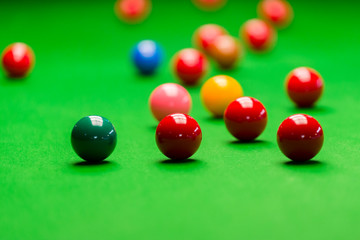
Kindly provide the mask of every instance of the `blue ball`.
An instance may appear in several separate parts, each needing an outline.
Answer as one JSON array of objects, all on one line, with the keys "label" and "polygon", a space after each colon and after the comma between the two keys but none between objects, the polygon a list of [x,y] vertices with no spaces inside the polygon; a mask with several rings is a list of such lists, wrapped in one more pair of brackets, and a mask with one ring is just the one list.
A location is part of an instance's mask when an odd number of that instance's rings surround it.
[{"label": "blue ball", "polygon": [[158,66],[160,65],[162,57],[162,52],[159,45],[155,42],[151,40],[144,40],[140,42],[134,47],[132,55],[133,61],[140,73],[148,75],[149,74],[153,74]]}]

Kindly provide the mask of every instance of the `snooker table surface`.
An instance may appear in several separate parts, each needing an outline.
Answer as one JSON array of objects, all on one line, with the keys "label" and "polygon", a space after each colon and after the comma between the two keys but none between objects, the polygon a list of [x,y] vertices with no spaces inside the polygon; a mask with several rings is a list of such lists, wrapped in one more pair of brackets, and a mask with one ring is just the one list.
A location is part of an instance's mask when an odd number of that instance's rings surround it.
[{"label": "snooker table surface", "polygon": [[[265,54],[246,53],[244,61],[235,70],[221,71],[213,65],[206,78],[218,74],[227,74],[238,80],[244,89],[244,94],[258,99],[267,107],[269,121],[264,133],[253,143],[240,144],[227,132],[222,119],[213,119],[202,106],[199,97],[200,86],[188,88],[193,100],[192,115],[202,127],[203,140],[198,152],[188,161],[178,163],[168,162],[155,145],[155,130],[157,123],[151,115],[148,105],[148,98],[154,87],[167,82],[177,82],[169,66],[171,57],[180,49],[192,46],[191,35],[197,27],[206,23],[216,23],[225,27],[232,35],[237,36],[241,24],[248,19],[256,17],[256,1],[241,1],[229,0],[224,8],[216,12],[205,12],[198,9],[189,1],[166,1],[154,0],[151,14],[142,24],[128,25],[118,20],[113,11],[114,1],[0,1],[1,42],[1,50],[13,42],[25,42],[33,48],[36,56],[35,69],[29,77],[20,81],[12,81],[0,74],[0,151],[0,239],[268,239],[360,239],[360,169],[359,156],[360,124],[359,73],[360,37],[358,13],[360,5],[359,1],[291,1],[296,18],[290,27],[278,32],[278,41],[274,50]],[[285,118],[297,112],[313,115],[323,126],[325,137],[323,149],[314,159],[306,164],[292,164],[279,150],[276,143],[276,129]],[[118,134],[117,148],[103,165],[87,165],[71,150],[70,135],[72,128],[79,119],[88,115],[102,115],[114,124]],[[284,90],[284,79],[288,72],[299,66],[310,66],[321,73],[325,82],[325,93],[315,108],[298,110],[288,99]],[[129,53],[134,44],[143,39],[153,39],[161,44],[165,53],[165,59],[157,74],[145,77],[137,74],[129,58]]]}]

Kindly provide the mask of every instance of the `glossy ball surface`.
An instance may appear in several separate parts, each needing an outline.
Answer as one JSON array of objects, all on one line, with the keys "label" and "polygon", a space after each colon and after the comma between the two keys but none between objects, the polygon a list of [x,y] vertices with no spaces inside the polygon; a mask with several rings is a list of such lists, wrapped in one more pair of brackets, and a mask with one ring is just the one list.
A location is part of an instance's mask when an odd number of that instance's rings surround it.
[{"label": "glossy ball surface", "polygon": [[242,141],[249,141],[253,140],[259,136],[264,130],[266,126],[267,122],[267,113],[265,108],[261,102],[256,99],[249,97],[241,97],[230,103],[228,107],[226,108],[224,116],[225,124],[229,132],[236,138]]},{"label": "glossy ball surface", "polygon": [[181,160],[186,159],[192,156],[198,149],[200,145],[202,138],[202,133],[200,127],[195,119],[185,114],[176,113],[167,116],[161,120],[156,130],[156,142],[159,149],[165,156],[171,159],[177,160]]},{"label": "glossy ball surface", "polygon": [[35,61],[34,53],[30,47],[24,43],[14,43],[5,48],[2,54],[2,66],[4,70],[6,75],[11,78],[21,78],[25,77],[32,71]]},{"label": "glossy ball surface", "polygon": [[144,40],[140,42],[134,47],[134,48],[132,52],[132,59],[136,67],[141,74],[150,75],[148,74],[153,74],[160,64],[161,63],[162,55],[162,51],[160,47],[155,41],[149,40]]},{"label": "glossy ball surface", "polygon": [[324,141],[324,136],[322,128],[318,121],[314,118],[308,115],[302,114],[297,114],[291,116],[283,121],[280,126],[277,133],[277,142],[280,149],[282,153],[290,159],[294,161],[306,161],[311,159],[316,156],[321,149]]},{"label": "glossy ball surface", "polygon": [[291,71],[286,78],[285,83],[286,90],[289,97],[298,107],[310,107],[314,105],[318,101],[322,94],[324,86],[324,82],[321,76],[318,72],[311,68],[305,67],[300,67]]},{"label": "glossy ball surface", "polygon": [[234,37],[227,35],[221,35],[223,36],[219,36],[210,44],[209,48],[209,52],[210,56],[214,59],[220,68],[225,69],[229,69],[234,68],[239,59],[243,58],[243,49],[240,44],[238,40],[237,41]]},{"label": "glossy ball surface", "polygon": [[270,25],[264,21],[259,19],[252,19],[245,22],[242,27],[240,33],[241,38],[242,38],[247,46],[251,49],[257,51],[265,51],[269,50],[273,48],[277,39],[277,34],[274,28]]},{"label": "glossy ball surface", "polygon": [[120,19],[128,23],[139,23],[143,21],[149,14],[151,10],[151,1],[149,0],[117,0],[114,7],[115,12],[119,19]]},{"label": "glossy ball surface", "polygon": [[269,22],[277,27],[282,28],[286,27],[292,22],[293,18],[293,10],[290,4],[285,0],[263,0],[259,2],[258,7],[258,15],[263,19]]},{"label": "glossy ball surface", "polygon": [[206,52],[208,52],[211,44],[216,38],[220,36],[227,35],[228,33],[222,26],[215,24],[206,24],[201,26],[195,31],[195,32],[193,36],[194,45],[200,49]]},{"label": "glossy ball surface", "polygon": [[206,11],[214,11],[218,10],[224,6],[226,4],[227,0],[192,0],[195,5],[199,8]]},{"label": "glossy ball surface", "polygon": [[204,54],[195,49],[189,48],[188,49],[184,49],[180,51],[175,55],[174,62],[174,71],[177,76],[183,84],[188,85],[195,85],[199,83],[201,79],[206,73],[208,66],[207,60]]},{"label": "glossy ball surface", "polygon": [[222,117],[226,108],[230,103],[238,98],[243,96],[243,91],[241,85],[233,78],[229,76],[223,75],[217,75],[207,80],[203,85],[201,89],[201,93],[200,94],[202,102],[206,109],[215,117]]},{"label": "glossy ball surface", "polygon": [[71,135],[71,140],[72,146],[77,155],[83,159],[90,162],[98,162],[103,160],[107,158],[113,151],[116,145],[117,139],[117,135],[114,127],[112,123],[107,119],[100,116],[88,116],[81,119],[77,122],[73,128]]},{"label": "glossy ball surface", "polygon": [[191,96],[185,88],[178,84],[172,83],[166,83],[161,85],[154,89],[150,96],[149,101],[150,108],[153,115],[159,122],[165,117],[170,114],[175,113],[182,113],[187,114],[190,112],[192,104]]}]

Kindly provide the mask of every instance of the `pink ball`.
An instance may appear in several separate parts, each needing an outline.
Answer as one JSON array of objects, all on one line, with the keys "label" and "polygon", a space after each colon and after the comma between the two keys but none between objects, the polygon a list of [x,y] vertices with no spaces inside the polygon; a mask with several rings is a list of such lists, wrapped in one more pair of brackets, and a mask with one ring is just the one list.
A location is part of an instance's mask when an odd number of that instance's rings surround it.
[{"label": "pink ball", "polygon": [[151,111],[154,117],[159,121],[160,121],[166,116],[173,113],[179,113],[188,114],[191,108],[192,104],[191,96],[185,88],[178,84],[172,83],[166,83],[161,85],[154,89],[150,96],[149,102]]}]

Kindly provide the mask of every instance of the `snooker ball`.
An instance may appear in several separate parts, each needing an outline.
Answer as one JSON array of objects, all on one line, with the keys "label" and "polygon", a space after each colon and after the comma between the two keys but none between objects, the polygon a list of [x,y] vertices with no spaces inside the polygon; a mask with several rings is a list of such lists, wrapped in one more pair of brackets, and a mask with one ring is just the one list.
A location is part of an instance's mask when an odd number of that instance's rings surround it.
[{"label": "snooker ball", "polygon": [[310,107],[314,105],[317,100],[321,97],[323,90],[324,86],[324,82],[321,76],[318,72],[311,68],[307,67],[300,67],[291,71],[286,78],[285,83],[285,87],[288,95],[291,100],[299,107]]},{"label": "snooker ball", "polygon": [[193,3],[199,8],[206,11],[214,11],[218,10],[224,6],[226,4],[227,0],[193,0]]},{"label": "snooker ball", "polygon": [[77,122],[73,128],[71,135],[71,143],[74,150],[78,156],[85,160],[89,162],[99,162],[107,158],[113,151],[116,145],[117,139],[117,135],[114,127],[112,123],[107,119],[103,117],[99,116],[88,116],[81,119]]},{"label": "snooker ball", "polygon": [[120,19],[128,23],[132,23],[133,24],[142,22],[149,14],[151,10],[151,1],[149,0],[117,0],[114,7],[115,13],[118,17]]},{"label": "snooker ball", "polygon": [[229,76],[223,75],[219,75],[212,77],[206,81],[203,85],[201,89],[200,96],[203,104],[208,111],[215,117],[222,117],[227,106],[233,101],[243,96],[243,91],[241,85],[233,78]]},{"label": "snooker ball", "polygon": [[35,61],[35,57],[33,51],[29,46],[24,43],[17,42],[19,43],[14,43],[5,48],[2,54],[2,65],[6,75],[11,78],[21,78],[25,77],[32,71]]},{"label": "snooker ball", "polygon": [[279,28],[282,28],[286,27],[292,22],[293,18],[293,10],[290,4],[285,0],[263,0],[259,2],[258,7],[258,15],[263,19],[269,22],[275,26]]},{"label": "snooker ball", "polygon": [[240,35],[246,45],[251,49],[255,51],[267,51],[273,48],[277,39],[277,34],[274,28],[269,24],[263,20],[259,19],[250,19],[243,24],[240,31]]},{"label": "snooker ball", "polygon": [[210,44],[209,49],[210,56],[213,58],[220,68],[225,69],[230,69],[234,67],[240,58],[242,58],[243,54],[243,49],[240,44],[234,37],[227,35],[221,35],[223,36],[219,36]]},{"label": "snooker ball", "polygon": [[180,51],[176,54],[173,60],[173,65],[174,71],[176,75],[183,84],[188,85],[195,85],[199,83],[202,77],[206,74],[208,66],[208,62],[204,54],[197,50],[192,48],[188,48]]},{"label": "snooker ball", "polygon": [[148,75],[153,74],[160,64],[161,62],[162,55],[162,51],[160,47],[155,41],[149,40],[143,40],[138,43],[133,49],[132,54],[132,59],[136,67],[141,74]]},{"label": "snooker ball", "polygon": [[241,97],[229,104],[225,111],[224,115],[224,119],[226,127],[231,134],[236,138],[241,141],[249,141],[253,140],[259,136],[264,130],[266,126],[267,122],[267,113],[265,108],[262,103],[258,100],[254,98],[248,97]]},{"label": "snooker ball", "polygon": [[308,115],[302,114],[296,114],[289,117],[282,122],[278,130],[277,135],[277,142],[280,149],[283,154],[290,159],[294,161],[306,161],[311,159],[318,154],[322,147],[324,139],[324,136],[322,128],[318,121],[314,118]]},{"label": "snooker ball", "polygon": [[208,53],[210,44],[218,37],[220,36],[227,35],[228,33],[222,26],[215,24],[206,24],[201,26],[197,29],[193,35],[193,41],[195,46],[204,51]]},{"label": "snooker ball", "polygon": [[187,114],[190,112],[192,104],[191,96],[185,88],[178,84],[172,83],[166,83],[161,85],[154,89],[150,96],[149,101],[150,108],[153,115],[159,122],[166,116],[173,113],[182,113]]},{"label": "snooker ball", "polygon": [[188,158],[192,156],[198,149],[200,145],[202,138],[202,133],[199,125],[194,118],[186,114],[174,113],[163,118],[158,125],[156,131],[156,136],[155,136],[157,145],[160,151],[167,157],[174,160],[183,160]]}]

